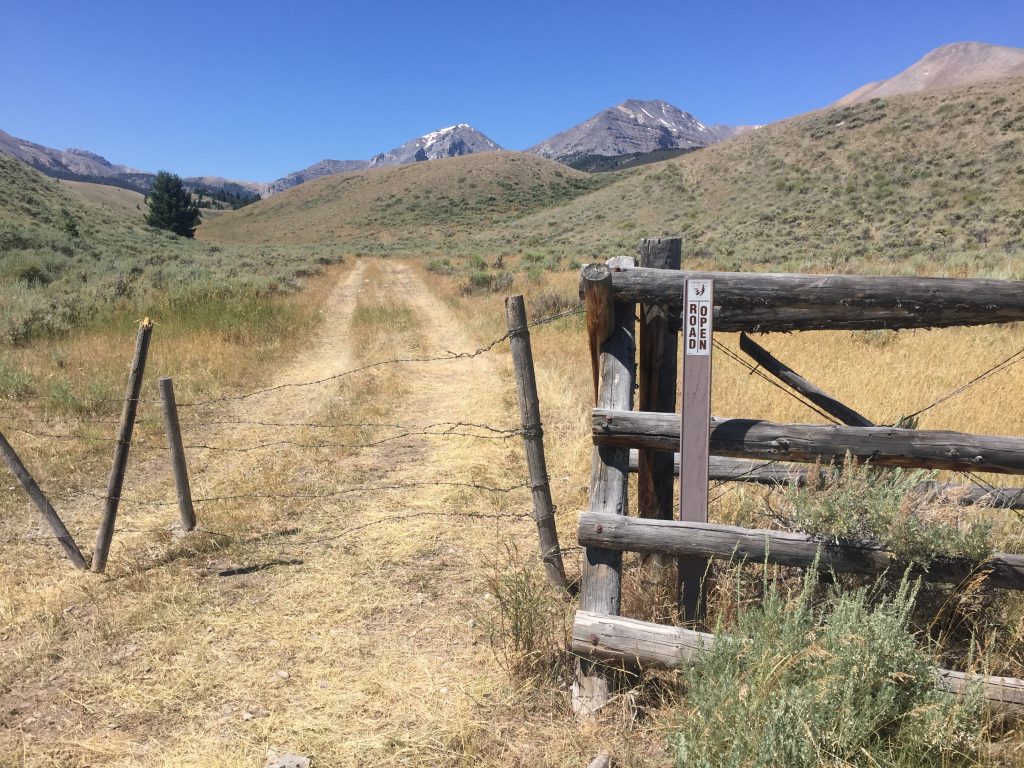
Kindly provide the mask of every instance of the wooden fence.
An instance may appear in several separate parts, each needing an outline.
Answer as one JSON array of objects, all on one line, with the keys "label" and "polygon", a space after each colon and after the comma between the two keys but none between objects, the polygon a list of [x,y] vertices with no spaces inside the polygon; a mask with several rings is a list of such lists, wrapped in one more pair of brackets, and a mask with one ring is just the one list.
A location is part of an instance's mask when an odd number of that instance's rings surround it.
[{"label": "wooden fence", "polygon": [[[714,279],[715,330],[739,332],[856,329],[898,329],[980,325],[1024,320],[1024,283],[1009,281],[680,271],[679,239],[643,240],[639,267],[628,257],[582,268],[580,294],[585,303],[595,389],[589,509],[579,518],[578,541],[585,549],[580,600],[573,633],[573,649],[580,657],[573,702],[577,713],[592,713],[612,696],[615,674],[603,662],[672,665],[684,663],[710,644],[713,635],[620,618],[622,552],[631,551],[680,561],[685,621],[698,620],[704,585],[700,583],[709,559],[743,560],[871,574],[905,566],[893,552],[852,542],[828,544],[806,535],[673,520],[674,477],[679,474],[680,418],[675,412],[678,312],[687,278]],[[822,464],[841,463],[849,456],[876,465],[1024,475],[1024,438],[875,426],[746,340],[744,350],[781,380],[845,423],[837,426],[776,423],[750,419],[712,417],[709,438],[712,479],[781,484],[823,482]],[[981,574],[986,586],[1024,589],[1024,556],[997,554],[982,563],[958,559],[939,560],[919,572],[927,580],[956,583]],[[1024,489],[929,483],[920,490],[946,494],[958,504],[983,503],[1017,509],[1024,507]],[[994,705],[1024,711],[1024,681],[987,677],[982,681],[986,698]],[[936,685],[943,690],[959,693],[974,677],[964,673],[936,669]],[[630,473],[637,477],[638,518],[627,517]],[[635,343],[638,304],[641,340]],[[633,390],[639,391],[639,409],[634,411]]]}]

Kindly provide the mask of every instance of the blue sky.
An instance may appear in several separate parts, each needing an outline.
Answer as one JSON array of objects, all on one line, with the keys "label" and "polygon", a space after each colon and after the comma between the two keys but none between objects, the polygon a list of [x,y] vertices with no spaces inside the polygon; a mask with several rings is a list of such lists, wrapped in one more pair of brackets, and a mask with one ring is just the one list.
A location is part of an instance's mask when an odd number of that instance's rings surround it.
[{"label": "blue sky", "polygon": [[0,130],[49,146],[88,148],[114,161],[146,169],[269,181],[324,158],[361,159],[439,127],[466,121],[509,149],[522,149],[628,98],[662,98],[708,122],[766,123],[823,106],[865,82],[891,76],[941,44],[970,39],[1024,48],[1024,0],[844,2],[772,2],[740,0],[729,4],[579,2],[432,3],[367,0],[359,3],[315,1],[170,3],[0,0],[0,17],[5,28],[0,54]]}]

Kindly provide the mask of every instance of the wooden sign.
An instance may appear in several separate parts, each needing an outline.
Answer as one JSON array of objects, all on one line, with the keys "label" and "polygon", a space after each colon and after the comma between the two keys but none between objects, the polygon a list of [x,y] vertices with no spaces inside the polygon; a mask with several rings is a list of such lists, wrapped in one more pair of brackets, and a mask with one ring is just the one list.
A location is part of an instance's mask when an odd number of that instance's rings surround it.
[{"label": "wooden sign", "polygon": [[[690,522],[707,522],[711,375],[713,327],[713,280],[687,279],[684,286],[682,392],[680,456],[680,520]],[[698,620],[704,612],[704,588],[702,583],[708,562],[702,558],[679,558],[679,578],[682,594],[681,609],[685,620]]]}]

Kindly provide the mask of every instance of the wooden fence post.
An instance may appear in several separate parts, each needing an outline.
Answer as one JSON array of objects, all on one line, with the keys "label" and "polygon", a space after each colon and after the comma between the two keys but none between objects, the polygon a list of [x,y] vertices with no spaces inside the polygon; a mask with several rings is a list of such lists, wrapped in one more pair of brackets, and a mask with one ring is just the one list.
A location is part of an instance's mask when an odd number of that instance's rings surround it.
[{"label": "wooden fence post", "polygon": [[[598,405],[605,408],[609,402],[624,410],[632,409],[635,372],[635,303],[616,302],[614,306],[614,330],[600,346],[601,382]],[[587,547],[585,551],[580,604],[582,610],[615,615],[620,612],[622,552]],[[628,509],[629,451],[598,446],[593,449],[589,510],[624,515]],[[573,708],[580,715],[593,714],[609,701],[612,685],[611,671],[587,660],[581,660],[573,690]],[[620,258],[609,261],[611,269],[630,269],[634,263],[631,258]]]},{"label": "wooden fence post", "polygon": [[[678,335],[673,331],[668,309],[657,304],[644,303],[640,305],[638,389],[638,410],[674,413],[676,402]],[[674,457],[663,452],[640,450],[638,460],[637,487],[639,517],[671,520],[674,516]],[[643,239],[640,246],[640,267],[679,270],[681,265],[681,237]],[[656,553],[645,557],[646,577],[655,588],[662,582],[669,559]]]},{"label": "wooden fence post", "polygon": [[554,509],[546,467],[543,440],[543,434],[530,339],[524,300],[521,294],[506,298],[507,325],[515,373],[523,436],[541,555],[548,582],[556,588],[567,591],[568,587],[555,522]]},{"label": "wooden fence post", "polygon": [[135,350],[125,396],[117,442],[115,446],[113,466],[108,483],[103,516],[97,535],[97,540],[92,562],[92,571],[102,573],[105,569],[113,534],[137,410],[146,360],[153,326],[148,317],[142,320],[138,331]]},{"label": "wooden fence post", "polygon": [[185,531],[192,531],[197,525],[192,501],[187,468],[182,441],[172,377],[161,377],[158,383],[163,409],[164,420],[176,488],[177,498],[182,525]]},{"label": "wooden fence post", "polygon": [[0,433],[0,453],[8,467],[52,529],[58,541],[75,567],[81,570],[87,570],[87,564],[78,547],[57,513],[2,433]]},{"label": "wooden fence post", "polygon": [[614,306],[611,299],[611,270],[607,265],[585,265],[582,270],[583,299],[586,311],[588,339],[591,361],[595,406],[598,398],[600,375],[600,354],[601,346],[614,330]]}]

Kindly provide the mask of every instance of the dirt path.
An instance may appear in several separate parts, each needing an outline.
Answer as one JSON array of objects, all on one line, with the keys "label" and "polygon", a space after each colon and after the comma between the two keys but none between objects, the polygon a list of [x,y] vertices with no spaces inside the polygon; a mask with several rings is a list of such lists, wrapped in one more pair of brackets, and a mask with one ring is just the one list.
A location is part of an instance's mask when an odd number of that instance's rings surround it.
[{"label": "dirt path", "polygon": [[[20,684],[2,699],[17,753],[41,755],[37,764],[258,767],[269,749],[314,755],[319,766],[456,765],[501,762],[529,746],[514,746],[502,713],[507,682],[487,641],[497,552],[530,538],[532,526],[516,514],[529,508],[526,490],[498,494],[470,486],[513,486],[521,473],[516,441],[413,434],[364,448],[308,447],[325,439],[320,430],[266,424],[332,423],[341,403],[361,419],[372,416],[416,429],[440,422],[509,423],[512,414],[501,349],[474,358],[390,365],[339,377],[354,368],[389,356],[434,357],[478,347],[443,301],[432,294],[415,266],[386,260],[358,262],[328,295],[319,336],[258,395],[192,407],[186,440],[220,448],[188,450],[195,497],[246,496],[198,505],[201,534],[176,540],[146,561],[147,539],[130,533],[116,537],[110,579],[63,607],[64,615],[89,617],[53,640],[61,661],[37,684]],[[360,300],[413,314],[412,327],[365,350],[351,327]],[[130,490],[135,497],[173,499],[166,472],[150,466]],[[167,524],[168,508],[141,513],[124,511],[126,525]],[[266,450],[236,450],[269,439],[286,443]],[[356,429],[360,441],[372,443],[382,433]],[[53,714],[23,719],[24,708]]]}]

